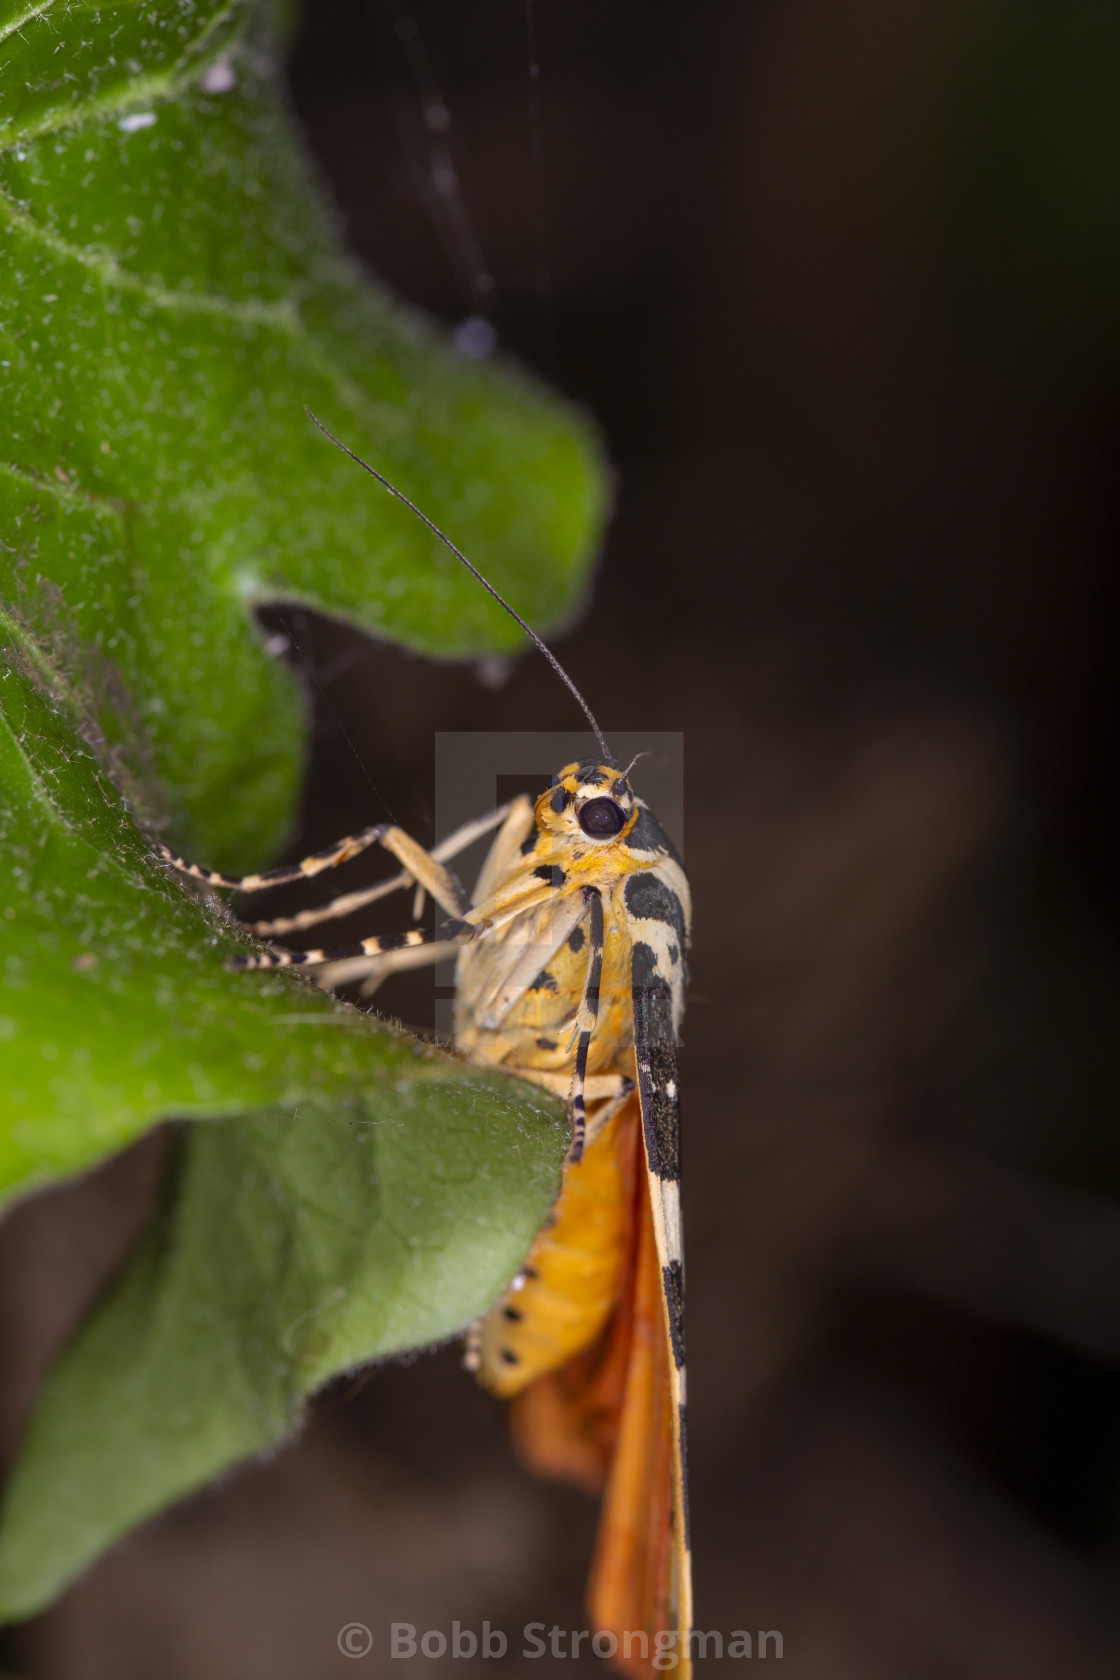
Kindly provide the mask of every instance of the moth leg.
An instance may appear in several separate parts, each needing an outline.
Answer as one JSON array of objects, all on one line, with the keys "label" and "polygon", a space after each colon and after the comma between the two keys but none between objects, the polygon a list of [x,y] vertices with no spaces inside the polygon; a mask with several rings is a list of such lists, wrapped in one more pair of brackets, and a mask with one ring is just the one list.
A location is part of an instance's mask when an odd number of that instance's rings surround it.
[{"label": "moth leg", "polygon": [[361,980],[363,983],[360,989],[362,997],[371,997],[391,974],[455,959],[456,946],[442,942],[377,955],[336,959],[315,968],[308,976],[324,989],[329,990]]},{"label": "moth leg", "polygon": [[408,872],[402,872],[370,887],[341,895],[325,904],[296,913],[291,916],[248,922],[244,925],[258,937],[269,937],[291,933],[330,920],[340,919],[414,883]]},{"label": "moth leg", "polygon": [[418,887],[426,890],[449,917],[461,917],[469,907],[469,899],[457,877],[451,870],[415,841],[403,829],[392,827],[381,838],[381,844],[399,860]]},{"label": "moth leg", "polygon": [[580,1161],[585,1147],[587,1127],[587,1066],[589,1047],[597,1021],[604,951],[604,916],[601,896],[597,889],[588,888],[590,923],[589,953],[584,988],[573,1030],[573,1041],[577,1041],[576,1059],[571,1084],[571,1105],[573,1130],[570,1158],[574,1163]]},{"label": "moth leg", "polygon": [[[418,921],[427,884],[407,869],[399,874],[370,887],[342,895],[326,904],[301,911],[291,916],[247,924],[252,932],[261,937],[283,935],[348,915],[401,889],[416,886],[416,897],[413,907],[413,919]],[[476,840],[507,820],[512,806],[507,804],[480,818],[472,820],[435,845],[426,856],[437,864],[457,855]]]},{"label": "moth leg", "polygon": [[[405,832],[390,824],[380,824],[349,837],[293,865],[242,877],[229,877],[188,862],[160,843],[155,844],[156,855],[180,872],[213,886],[249,893],[311,877],[328,868],[336,867],[380,840],[396,856],[401,856],[394,839]],[[342,895],[326,904],[286,917],[245,924],[261,937],[290,932],[327,920],[338,919],[416,882],[407,869],[396,876],[365,889]],[[509,804],[466,824],[426,853],[405,835],[409,847],[439,865],[506,820],[511,808]],[[449,903],[442,905],[450,913],[459,914],[463,907],[461,897],[453,912]]]},{"label": "moth leg", "polygon": [[520,799],[501,805],[482,817],[473,819],[463,825],[432,847],[431,856],[439,862],[457,855],[475,841],[507,821],[515,806],[521,803]]},{"label": "moth leg", "polygon": [[620,1076],[620,1088],[616,1094],[599,1101],[592,1088],[593,1078],[587,1081],[586,1098],[589,1106],[585,1147],[592,1147],[607,1125],[629,1100],[635,1087],[634,1081],[624,1076]]},{"label": "moth leg", "polygon": [[[605,1100],[621,1102],[631,1095],[635,1083],[624,1074],[590,1074],[585,1080],[585,1093],[587,1101],[593,1103]],[[517,1077],[524,1079],[557,1096],[567,1098],[571,1089],[571,1076],[563,1072],[554,1072],[523,1067],[512,1068],[506,1067],[503,1071],[516,1072]],[[499,1067],[503,1064],[493,1064]]]},{"label": "moth leg", "polygon": [[352,858],[383,838],[393,825],[379,823],[348,837],[304,858],[298,863],[240,877],[231,877],[189,862],[173,852],[161,842],[154,842],[153,850],[159,858],[179,872],[209,885],[249,893],[315,876]]},{"label": "moth leg", "polygon": [[[584,1082],[584,1094],[588,1109],[584,1146],[585,1150],[595,1143],[607,1125],[632,1096],[635,1089],[635,1080],[623,1074],[587,1075]],[[570,1075],[518,1068],[517,1075],[564,1099],[570,1099],[572,1080]]]},{"label": "moth leg", "polygon": [[[594,1143],[608,1123],[630,1098],[635,1088],[635,1081],[624,1074],[597,1074],[584,1077],[583,1094],[591,1111],[586,1118],[584,1149]],[[570,1100],[572,1085],[572,1077],[566,1073],[522,1068],[517,1068],[517,1075],[560,1098]]]},{"label": "moth leg", "polygon": [[464,1334],[464,1343],[461,1364],[464,1370],[475,1373],[479,1370],[481,1362],[484,1322],[484,1318],[477,1318],[469,1324]]},{"label": "moth leg", "polygon": [[465,943],[477,937],[480,925],[464,919],[452,918],[433,929],[414,929],[407,932],[367,938],[349,946],[298,951],[283,949],[231,958],[225,966],[232,970],[255,970],[325,964],[358,957],[375,958],[391,953],[410,951],[419,947],[443,946]]},{"label": "moth leg", "polygon": [[476,906],[484,902],[494,892],[497,881],[505,878],[517,857],[521,847],[533,830],[535,821],[533,804],[524,794],[514,799],[505,809],[507,813],[479,876],[474,893],[474,902]]}]

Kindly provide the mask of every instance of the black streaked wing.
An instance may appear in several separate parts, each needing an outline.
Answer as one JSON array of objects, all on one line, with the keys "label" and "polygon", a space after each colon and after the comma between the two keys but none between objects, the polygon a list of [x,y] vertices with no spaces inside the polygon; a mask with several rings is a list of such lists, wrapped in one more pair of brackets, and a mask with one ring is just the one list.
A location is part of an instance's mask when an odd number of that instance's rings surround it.
[{"label": "black streaked wing", "polygon": [[632,948],[632,987],[635,1045],[649,1193],[661,1275],[674,1421],[674,1565],[678,1623],[685,1639],[691,1624],[691,1583],[685,1414],[686,1394],[683,1310],[683,1249],[680,1204],[679,1090],[675,1029],[683,1006],[684,964],[688,909],[677,889],[684,875],[675,859],[664,858],[652,869],[628,877],[623,893]]}]

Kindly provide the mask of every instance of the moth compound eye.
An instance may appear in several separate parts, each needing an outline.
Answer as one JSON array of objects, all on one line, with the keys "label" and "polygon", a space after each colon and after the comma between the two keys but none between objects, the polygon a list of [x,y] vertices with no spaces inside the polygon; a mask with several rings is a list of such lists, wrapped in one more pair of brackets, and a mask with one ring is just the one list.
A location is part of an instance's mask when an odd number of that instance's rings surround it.
[{"label": "moth compound eye", "polygon": [[591,838],[608,838],[617,835],[625,825],[626,815],[620,805],[607,796],[590,800],[582,806],[577,817],[583,833]]}]

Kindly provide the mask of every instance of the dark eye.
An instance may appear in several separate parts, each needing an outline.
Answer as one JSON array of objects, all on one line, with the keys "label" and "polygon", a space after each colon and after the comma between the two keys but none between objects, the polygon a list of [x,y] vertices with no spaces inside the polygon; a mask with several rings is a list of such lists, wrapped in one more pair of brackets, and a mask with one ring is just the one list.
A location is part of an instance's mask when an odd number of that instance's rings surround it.
[{"label": "dark eye", "polygon": [[598,838],[612,837],[620,832],[627,820],[624,811],[613,799],[602,797],[590,800],[579,810],[578,819],[582,831],[589,837]]}]

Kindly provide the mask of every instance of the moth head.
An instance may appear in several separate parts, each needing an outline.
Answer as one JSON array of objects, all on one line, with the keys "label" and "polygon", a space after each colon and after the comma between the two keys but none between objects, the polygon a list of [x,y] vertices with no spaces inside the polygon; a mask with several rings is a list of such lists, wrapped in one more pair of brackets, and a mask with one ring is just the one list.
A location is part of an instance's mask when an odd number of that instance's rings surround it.
[{"label": "moth head", "polygon": [[594,844],[608,843],[623,837],[637,816],[634,797],[623,772],[591,758],[565,766],[553,779],[550,789],[538,798],[536,808],[537,826],[566,839],[581,838]]}]

